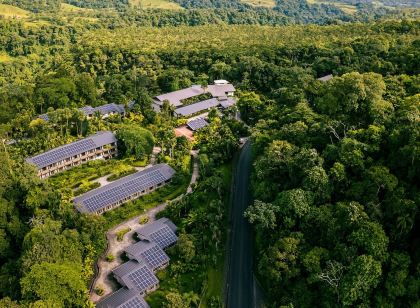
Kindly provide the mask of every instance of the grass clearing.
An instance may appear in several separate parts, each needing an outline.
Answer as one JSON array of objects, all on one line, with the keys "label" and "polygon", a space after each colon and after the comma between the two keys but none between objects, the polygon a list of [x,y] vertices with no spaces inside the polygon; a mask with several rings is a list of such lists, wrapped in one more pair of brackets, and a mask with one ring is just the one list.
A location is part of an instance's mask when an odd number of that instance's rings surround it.
[{"label": "grass clearing", "polygon": [[167,0],[131,0],[129,1],[131,6],[143,9],[162,9],[175,10],[179,10],[184,9],[179,5],[171,1]]},{"label": "grass clearing", "polygon": [[330,2],[319,0],[307,0],[308,4],[312,4],[310,5],[317,4],[326,4],[335,6],[340,9],[347,14],[353,14],[357,12],[357,8],[354,6],[353,5],[336,2]]},{"label": "grass clearing", "polygon": [[6,18],[13,18],[24,19],[29,17],[30,13],[30,12],[15,6],[4,4],[0,4],[0,16],[4,16]]},{"label": "grass clearing", "polygon": [[253,6],[268,7],[270,8],[275,7],[276,4],[274,0],[241,0],[242,2]]},{"label": "grass clearing", "polygon": [[332,4],[340,9],[344,12],[348,14],[355,14],[357,12],[357,8],[355,6],[341,3],[332,3]]},{"label": "grass clearing", "polygon": [[70,4],[65,3],[61,3],[60,10],[61,12],[70,13],[76,12],[80,12],[93,11],[90,9],[78,7]]},{"label": "grass clearing", "polygon": [[26,21],[24,22],[24,26],[28,28],[39,28],[43,26],[51,26],[51,23],[46,20],[39,19],[39,20],[30,21]]}]

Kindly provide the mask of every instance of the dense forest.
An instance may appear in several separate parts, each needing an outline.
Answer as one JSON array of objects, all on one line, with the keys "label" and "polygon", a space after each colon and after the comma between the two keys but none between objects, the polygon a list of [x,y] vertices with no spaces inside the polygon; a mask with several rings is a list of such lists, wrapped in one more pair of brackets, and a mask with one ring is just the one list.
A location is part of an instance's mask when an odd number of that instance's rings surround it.
[{"label": "dense forest", "polygon": [[[136,209],[131,205],[104,216],[81,215],[72,208],[73,184],[82,191],[92,184],[81,177],[112,169],[120,175],[151,153],[153,143],[163,148],[158,161],[170,163],[181,175],[173,183],[182,186],[189,172],[189,149],[200,149],[199,162],[203,178],[192,194],[173,203],[162,215],[169,217],[179,226],[180,243],[170,253],[172,260],[161,288],[150,300],[158,307],[195,307],[206,285],[207,271],[223,263],[231,159],[238,147],[238,138],[250,134],[254,150],[253,182],[254,202],[245,214],[254,227],[256,240],[255,270],[265,292],[268,307],[354,306],[371,307],[415,307],[420,305],[419,173],[420,41],[420,21],[414,19],[338,24],[338,20],[369,20],[372,15],[350,16],[330,5],[309,6],[305,1],[279,1],[274,9],[254,8],[239,1],[175,1],[189,10],[135,10],[127,7],[127,1],[65,1],[83,8],[107,8],[93,11],[84,10],[69,14],[59,11],[61,1],[5,1],[34,12],[30,19],[0,19],[0,279],[0,307],[90,307],[88,288],[93,275],[93,263],[104,250],[106,229]],[[151,108],[151,96],[196,84],[207,84],[219,78],[227,79],[238,88],[238,107],[246,126],[226,113],[222,119],[211,113],[209,126],[198,134],[194,145],[182,137],[176,138],[173,129],[178,123],[169,109],[157,115]],[[121,146],[123,155],[108,166],[99,163],[44,181],[38,180],[34,170],[24,163],[24,158],[105,129],[116,131],[119,138],[129,140]],[[126,117],[94,118],[88,122],[77,108],[112,103],[127,105],[132,101],[136,102]],[[298,22],[332,23],[327,25],[260,26]],[[219,307],[221,299],[211,293],[206,300],[210,307]],[[336,77],[324,83],[316,79],[329,73]],[[47,113],[51,121],[37,119],[40,113]]]},{"label": "dense forest", "polygon": [[150,26],[187,25],[192,26],[208,24],[246,24],[279,25],[301,23],[307,23],[328,24],[351,21],[366,21],[397,16],[418,15],[417,11],[410,10],[411,5],[400,7],[377,5],[368,2],[360,4],[341,2],[314,1],[298,0],[273,1],[273,6],[265,6],[251,5],[247,1],[235,0],[209,0],[205,1],[185,0],[164,0],[155,4],[144,5],[143,0],[136,1],[120,0],[95,1],[75,0],[49,0],[43,1],[15,0],[0,0],[0,3],[18,6],[50,20],[56,18],[58,12],[67,17],[76,18],[80,21],[87,20],[91,23],[109,27],[125,25]]}]

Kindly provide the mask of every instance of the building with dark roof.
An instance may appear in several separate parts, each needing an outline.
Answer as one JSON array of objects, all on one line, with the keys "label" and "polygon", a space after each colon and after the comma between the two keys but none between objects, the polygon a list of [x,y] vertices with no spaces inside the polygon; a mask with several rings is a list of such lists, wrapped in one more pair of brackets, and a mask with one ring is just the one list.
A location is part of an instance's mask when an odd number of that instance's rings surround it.
[{"label": "building with dark roof", "polygon": [[175,115],[179,117],[186,117],[191,116],[210,109],[218,107],[220,104],[219,100],[215,98],[211,98],[211,99],[206,100],[193,104],[188,105],[175,109]]},{"label": "building with dark roof", "polygon": [[[235,91],[234,86],[225,80],[216,80],[214,84],[203,87],[199,85],[195,85],[189,88],[184,89],[164,94],[154,97],[153,107],[156,112],[160,112],[165,100],[172,106],[175,107],[175,115],[179,117],[188,117],[208,110],[217,107],[226,108],[236,103],[236,102],[233,98]],[[189,99],[196,97],[199,98],[203,94],[210,94],[211,98],[200,101],[190,104],[189,103],[184,105],[183,101]]]},{"label": "building with dark roof", "polygon": [[143,195],[147,194],[164,185],[170,182],[175,172],[168,164],[159,164],[122,178],[102,187],[90,191],[75,198],[74,203],[77,210],[83,213],[100,214],[119,206],[124,203],[138,198]]},{"label": "building with dark roof", "polygon": [[196,119],[189,121],[188,121],[186,125],[194,132],[205,127],[209,125],[209,124],[205,119],[201,118],[196,118]]},{"label": "building with dark roof", "polygon": [[38,175],[41,179],[46,178],[52,175],[90,161],[100,159],[108,159],[117,155],[117,140],[114,134],[108,131],[103,131],[66,145],[61,146],[32,157],[27,158],[25,162],[35,165],[38,170]]},{"label": "building with dark roof", "polygon": [[[100,114],[102,118],[106,118],[112,115],[116,115],[119,114],[122,116],[126,115],[125,114],[125,109],[124,105],[120,104],[110,103],[111,104],[107,104],[96,107],[86,106],[77,109],[82,112],[83,112],[88,119],[92,118],[95,114],[95,113],[99,113]],[[49,121],[49,117],[47,113],[46,114],[42,114],[37,117],[40,118],[46,121]],[[130,102],[128,107],[133,106],[133,102]]]},{"label": "building with dark roof", "polygon": [[169,263],[169,258],[163,250],[157,243],[148,241],[140,241],[126,248],[125,251],[126,254],[129,259],[137,261],[137,262],[146,264],[152,271],[156,272],[157,270],[165,268]]},{"label": "building with dark roof", "polygon": [[138,229],[136,233],[139,238],[144,241],[154,242],[158,244],[163,250],[173,245],[177,242],[178,238],[175,233],[177,228],[172,221],[167,218],[161,218],[152,223]]},{"label": "building with dark roof", "polygon": [[148,224],[137,230],[137,233],[142,240],[125,248],[125,253],[130,260],[115,268],[112,272],[113,276],[123,287],[100,301],[96,305],[97,308],[108,308],[149,307],[142,297],[155,290],[159,287],[159,282],[154,273],[158,270],[166,267],[169,263],[169,258],[163,250],[164,249],[176,243],[177,237],[175,233],[178,228],[167,218],[163,218]]},{"label": "building with dark roof", "polygon": [[134,260],[130,260],[114,269],[112,272],[116,280],[123,286],[129,289],[135,290],[141,295],[145,295],[155,290],[159,287],[159,281],[150,268],[146,264],[138,262]]},{"label": "building with dark roof", "polygon": [[115,292],[105,298],[96,304],[96,308],[148,308],[150,307],[136,289],[121,288]]}]

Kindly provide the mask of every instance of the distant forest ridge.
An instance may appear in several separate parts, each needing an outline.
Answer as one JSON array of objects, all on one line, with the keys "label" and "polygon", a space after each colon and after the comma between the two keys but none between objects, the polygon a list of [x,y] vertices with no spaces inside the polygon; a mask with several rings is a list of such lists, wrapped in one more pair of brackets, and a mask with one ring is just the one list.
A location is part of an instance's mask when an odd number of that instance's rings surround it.
[{"label": "distant forest ridge", "polygon": [[[20,8],[47,18],[49,23],[57,19],[78,17],[73,21],[86,22],[98,26],[117,28],[129,25],[161,27],[170,26],[194,26],[211,24],[244,25],[277,25],[300,24],[335,24],[343,22],[367,22],[384,18],[412,18],[420,15],[420,10],[415,8],[417,0],[405,0],[401,2],[394,0],[383,0],[377,1],[363,0],[233,0],[76,0],[0,0],[0,4],[9,5]],[[10,18],[10,12],[3,12],[0,6],[0,18]],[[13,7],[2,6],[4,10],[13,10]],[[393,7],[399,2],[400,7]],[[14,18],[20,18],[16,13]]]}]

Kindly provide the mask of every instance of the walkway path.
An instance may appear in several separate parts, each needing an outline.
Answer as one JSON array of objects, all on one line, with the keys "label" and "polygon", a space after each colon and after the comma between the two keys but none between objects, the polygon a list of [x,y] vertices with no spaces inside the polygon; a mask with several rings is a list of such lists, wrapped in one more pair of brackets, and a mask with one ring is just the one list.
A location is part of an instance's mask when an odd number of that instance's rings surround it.
[{"label": "walkway path", "polygon": [[[106,236],[108,244],[108,249],[104,256],[100,257],[97,263],[98,269],[98,273],[96,279],[93,283],[91,295],[91,299],[93,302],[97,302],[103,297],[117,290],[119,287],[115,281],[111,276],[111,271],[124,262],[121,257],[125,248],[136,242],[135,235],[135,230],[142,226],[139,222],[141,217],[148,216],[148,223],[155,221],[157,214],[165,209],[168,203],[163,203],[146,212],[122,223],[107,231]],[[191,181],[187,189],[187,194],[191,193],[193,185],[196,183],[199,176],[199,171],[197,159],[198,152],[194,151],[190,151],[194,159]],[[120,230],[129,229],[131,230],[125,234],[122,241],[118,241],[116,235]],[[105,291],[102,296],[97,295],[94,290],[99,287]],[[105,257],[111,254],[114,256],[115,260],[111,262],[106,261]]]},{"label": "walkway path", "polygon": [[193,157],[193,171],[190,183],[187,189],[187,194],[192,193],[193,189],[193,183],[194,185],[197,181],[199,176],[198,155],[198,152],[200,151],[193,151],[192,149],[191,154]]}]

